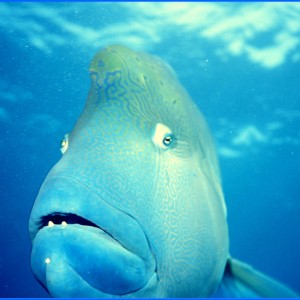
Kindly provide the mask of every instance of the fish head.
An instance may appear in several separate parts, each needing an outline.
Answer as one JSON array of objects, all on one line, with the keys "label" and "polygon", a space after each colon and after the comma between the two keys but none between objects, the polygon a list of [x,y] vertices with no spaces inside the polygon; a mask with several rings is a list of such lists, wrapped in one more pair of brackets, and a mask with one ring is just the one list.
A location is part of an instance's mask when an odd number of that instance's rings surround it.
[{"label": "fish head", "polygon": [[103,297],[107,298],[134,297],[204,297],[210,295],[217,287],[222,278],[228,254],[228,237],[225,207],[215,149],[208,127],[201,113],[179,82],[172,68],[158,57],[134,51],[122,46],[109,46],[98,52],[90,64],[91,87],[85,107],[73,130],[62,142],[63,156],[48,174],[40,190],[31,213],[29,228],[33,244],[31,263],[34,274],[53,296],[64,297]]}]

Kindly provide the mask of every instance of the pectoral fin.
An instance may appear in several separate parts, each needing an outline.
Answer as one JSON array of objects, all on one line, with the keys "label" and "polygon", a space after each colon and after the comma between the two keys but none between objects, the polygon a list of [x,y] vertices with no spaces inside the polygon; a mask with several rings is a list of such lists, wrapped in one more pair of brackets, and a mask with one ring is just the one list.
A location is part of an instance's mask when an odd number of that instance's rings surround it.
[{"label": "pectoral fin", "polygon": [[259,298],[263,297],[268,298],[295,298],[299,297],[296,293],[284,285],[269,277],[259,272],[250,266],[242,262],[235,259],[230,258],[227,263],[222,281],[220,286],[213,296],[214,297],[218,297],[233,298],[238,297],[255,298]]}]

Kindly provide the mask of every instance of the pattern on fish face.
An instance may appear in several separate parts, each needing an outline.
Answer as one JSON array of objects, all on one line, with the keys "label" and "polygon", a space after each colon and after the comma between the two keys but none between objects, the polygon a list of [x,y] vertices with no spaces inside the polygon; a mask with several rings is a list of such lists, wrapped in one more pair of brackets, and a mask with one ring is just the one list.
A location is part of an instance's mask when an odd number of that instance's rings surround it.
[{"label": "pattern on fish face", "polygon": [[[120,280],[113,270],[106,270],[106,276],[117,280],[103,279],[89,261],[73,263],[79,275],[86,274],[82,267],[83,263],[90,266],[89,272],[102,278],[109,288],[90,279],[90,275],[84,275],[85,284],[76,281],[78,286],[65,292],[63,288],[54,288],[49,282],[48,287],[57,296],[81,295],[85,297],[185,297],[208,296],[217,286],[221,279],[228,254],[228,240],[225,208],[214,147],[209,131],[202,115],[178,81],[172,68],[158,58],[120,46],[111,46],[100,51],[93,59],[90,68],[91,86],[85,108],[73,130],[68,137],[68,146],[62,158],[49,173],[39,194],[32,215],[32,221],[52,210],[78,215],[92,222],[131,252],[144,259],[145,266],[122,251],[119,261],[125,264],[123,270],[119,265],[114,268],[120,273],[127,270]],[[80,253],[87,255],[95,249],[94,258],[109,260],[118,255],[114,244],[109,242],[107,247],[98,248],[96,238],[94,242],[88,241],[90,248],[80,248]],[[66,251],[63,245],[56,251],[62,253],[67,261],[72,254]],[[82,237],[75,228],[66,238],[74,236],[82,243]],[[134,264],[134,271],[128,271],[126,264]],[[46,229],[42,229],[49,239],[52,235]],[[36,257],[43,250],[36,246]],[[62,241],[59,232],[54,240]],[[106,251],[111,251],[111,257],[107,254],[98,256]],[[139,280],[132,272],[140,274]],[[90,234],[88,238],[93,239],[94,235]],[[96,290],[85,286],[92,285]],[[41,242],[45,243],[45,239],[40,238]]]}]

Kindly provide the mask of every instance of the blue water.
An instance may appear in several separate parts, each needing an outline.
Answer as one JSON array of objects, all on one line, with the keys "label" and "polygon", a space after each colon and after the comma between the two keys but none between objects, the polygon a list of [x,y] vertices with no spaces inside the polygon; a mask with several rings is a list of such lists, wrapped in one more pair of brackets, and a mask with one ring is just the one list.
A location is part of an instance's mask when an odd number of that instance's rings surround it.
[{"label": "blue water", "polygon": [[212,130],[218,150],[228,211],[232,255],[253,265],[260,270],[284,282],[300,293],[300,183],[300,101],[300,3],[194,3],[190,4],[170,3],[46,3],[0,3],[0,199],[1,219],[0,252],[0,297],[44,297],[48,295],[34,278],[30,269],[30,257],[31,243],[28,235],[27,224],[31,208],[40,186],[49,169],[60,157],[60,142],[65,133],[70,131],[83,108],[89,87],[88,65],[92,57],[101,47],[111,44],[123,44],[137,50],[142,50],[160,56],[172,65],[181,81],[205,115]]}]

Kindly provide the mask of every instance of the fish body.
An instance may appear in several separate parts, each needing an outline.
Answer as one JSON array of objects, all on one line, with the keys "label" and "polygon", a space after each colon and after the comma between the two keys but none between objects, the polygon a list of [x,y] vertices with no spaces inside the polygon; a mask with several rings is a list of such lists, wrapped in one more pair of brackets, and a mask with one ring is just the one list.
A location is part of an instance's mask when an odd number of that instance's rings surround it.
[{"label": "fish body", "polygon": [[[85,107],[72,132],[66,136],[62,144],[63,156],[48,174],[40,190],[31,213],[29,229],[33,244],[31,262],[33,273],[53,297],[103,297],[107,298],[158,297],[207,297],[213,294],[221,284],[229,257],[229,243],[225,204],[221,184],[220,174],[214,144],[204,117],[179,82],[172,68],[157,57],[134,51],[122,46],[110,46],[99,51],[93,59],[90,66],[91,86]],[[227,276],[227,283],[233,281]]]}]

